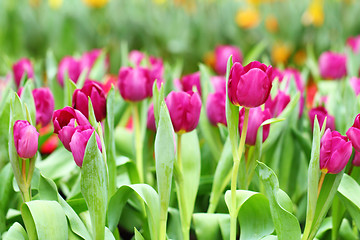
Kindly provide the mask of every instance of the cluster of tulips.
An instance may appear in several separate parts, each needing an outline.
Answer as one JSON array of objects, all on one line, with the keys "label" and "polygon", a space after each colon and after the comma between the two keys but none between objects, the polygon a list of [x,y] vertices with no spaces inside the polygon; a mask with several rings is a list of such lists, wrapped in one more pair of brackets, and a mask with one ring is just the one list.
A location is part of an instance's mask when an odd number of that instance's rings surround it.
[{"label": "cluster of tulips", "polygon": [[[99,61],[105,74],[109,69],[109,59],[103,51],[98,49],[83,54],[81,58],[65,57],[59,63],[56,76],[59,87],[70,89],[72,83],[74,87],[70,97],[72,105],[55,110],[55,99],[51,90],[46,87],[36,88],[31,90],[34,103],[36,124],[32,125],[30,120],[20,119],[15,121],[10,131],[18,157],[22,159],[21,170],[14,167],[13,172],[20,171],[16,179],[25,202],[31,201],[32,195],[30,182],[34,169],[39,136],[43,129],[52,129],[66,150],[70,151],[77,166],[83,168],[86,156],[90,156],[90,140],[92,135],[107,167],[105,177],[110,190],[104,199],[111,199],[117,189],[116,178],[116,171],[110,169],[110,160],[114,143],[107,140],[104,134],[107,130],[109,106],[107,98],[114,88],[118,90],[123,100],[129,104],[131,111],[127,124],[134,133],[135,154],[134,159],[140,184],[148,183],[144,157],[144,143],[141,125],[143,107],[147,110],[146,128],[156,133],[155,146],[155,162],[164,157],[157,152],[156,140],[163,135],[164,119],[167,113],[171,122],[169,141],[165,143],[170,147],[161,146],[174,154],[175,160],[168,159],[171,174],[166,176],[168,188],[170,189],[173,169],[180,216],[182,239],[190,239],[191,215],[194,205],[189,204],[185,182],[186,174],[182,157],[182,141],[187,141],[186,134],[195,130],[203,113],[213,128],[218,127],[220,133],[229,137],[232,148],[233,165],[227,179],[223,179],[223,192],[231,179],[230,199],[227,203],[230,217],[230,239],[236,239],[238,211],[238,189],[248,190],[253,177],[256,162],[250,163],[250,156],[256,156],[248,149],[255,149],[268,139],[272,125],[281,120],[287,108],[294,100],[298,107],[297,117],[301,119],[306,105],[311,106],[307,115],[314,133],[323,126],[317,169],[322,172],[317,181],[318,198],[326,175],[343,173],[355,148],[349,173],[351,174],[352,166],[360,166],[360,114],[355,117],[353,126],[348,129],[345,137],[336,131],[335,117],[329,114],[326,108],[327,97],[320,98],[318,106],[313,106],[314,98],[298,70],[291,68],[280,70],[271,66],[255,61],[242,66],[243,58],[240,50],[233,46],[218,46],[215,50],[215,60],[212,65],[217,75],[206,78],[210,82],[203,83],[203,71],[183,76],[169,83],[165,79],[165,71],[162,59],[147,55],[139,51],[131,51],[128,57],[129,66],[121,67],[117,77],[107,75],[102,82],[93,80],[91,71]],[[347,55],[325,51],[319,58],[319,72],[322,79],[334,79],[339,81],[347,76]],[[36,78],[31,62],[27,59],[22,59],[13,65],[13,73],[8,76],[13,79],[19,97],[28,93],[25,85]],[[167,214],[170,196],[165,194],[166,204],[161,204],[161,224],[158,239],[166,239]],[[303,239],[313,238],[319,227],[310,225],[307,218]],[[360,50],[360,37],[349,38],[348,44],[355,54]],[[349,81],[356,95],[360,93],[360,79],[355,76]],[[219,200],[211,197],[208,212],[215,212]],[[44,146],[52,150],[44,152],[50,154],[57,146],[54,142],[45,141]],[[93,225],[106,223],[96,221],[96,213],[91,213]],[[104,233],[99,234],[97,229],[93,227],[93,235],[104,239]],[[173,86],[164,99],[164,85]],[[91,197],[84,196],[91,212]],[[290,97],[295,88],[297,95]],[[148,104],[148,98],[153,98],[153,102]],[[255,160],[261,161],[260,155]],[[86,174],[84,169],[82,179]],[[115,126],[119,123],[111,123]]]}]

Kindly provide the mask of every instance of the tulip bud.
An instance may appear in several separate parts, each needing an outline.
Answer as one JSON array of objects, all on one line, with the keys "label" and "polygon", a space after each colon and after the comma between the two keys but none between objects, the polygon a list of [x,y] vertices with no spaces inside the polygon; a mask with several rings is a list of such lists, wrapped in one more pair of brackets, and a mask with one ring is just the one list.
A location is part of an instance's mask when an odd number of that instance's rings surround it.
[{"label": "tulip bud", "polygon": [[351,142],[353,146],[356,151],[360,151],[360,114],[359,114],[355,117],[354,124],[347,130],[346,134],[349,139]]},{"label": "tulip bud", "polygon": [[186,92],[191,91],[193,91],[193,87],[195,86],[199,94],[201,95],[201,91],[200,76],[200,72],[195,72],[195,73],[183,76],[180,81],[181,81],[182,89],[182,90]]},{"label": "tulip bud", "polygon": [[[255,145],[256,143],[257,133],[260,126],[264,121],[271,118],[271,117],[270,113],[268,109],[262,110],[260,106],[255,108],[250,108],[249,111],[249,116],[247,133],[245,143],[248,145]],[[241,134],[243,126],[245,109],[243,108],[242,108],[239,113],[239,128],[240,134]],[[269,134],[270,126],[271,125],[266,125],[264,126],[263,127],[263,137],[262,141],[264,142],[267,138]]]},{"label": "tulip bud", "polygon": [[329,128],[333,131],[335,130],[335,118],[331,115],[329,115],[327,111],[324,107],[320,106],[313,108],[308,113],[312,128],[313,130],[314,124],[314,120],[316,115],[320,126],[322,126],[325,119],[326,118],[327,118],[326,123],[326,129]]},{"label": "tulip bud", "polygon": [[235,105],[239,106],[243,106],[249,108],[257,107],[263,104],[267,99],[269,95],[272,85],[271,76],[272,78],[272,66],[267,67],[266,65],[256,61],[250,63],[244,67],[239,63],[235,63],[232,67],[230,73],[228,85],[228,95],[231,102]]},{"label": "tulip bud", "polygon": [[353,37],[349,37],[347,40],[347,45],[351,48],[354,53],[359,53],[360,47],[360,35]]},{"label": "tulip bud", "polygon": [[53,114],[54,108],[54,98],[52,93],[49,88],[37,88],[32,91],[32,96],[33,94],[36,110],[36,125],[45,126],[50,123]]},{"label": "tulip bud", "polygon": [[232,54],[232,59],[233,63],[237,62],[242,63],[243,57],[241,52],[238,47],[229,45],[220,45],[215,48],[215,71],[220,75],[225,75],[226,73],[228,59]]},{"label": "tulip bud", "polygon": [[189,132],[193,130],[197,127],[200,115],[201,107],[201,101],[200,97],[198,93],[190,92],[170,92],[166,99],[166,104],[169,110],[170,115],[173,126],[176,133],[182,133]]},{"label": "tulip bud", "polygon": [[74,58],[70,56],[65,56],[60,62],[58,67],[57,78],[58,81],[61,86],[65,85],[64,84],[64,81],[65,73],[67,74],[68,78],[72,80],[75,84],[77,82],[79,77],[81,73],[80,61],[79,61]]},{"label": "tulip bud", "polygon": [[226,126],[227,126],[225,108],[226,98],[226,94],[225,92],[217,91],[219,92],[211,93],[209,94],[207,99],[206,110],[208,118],[211,124],[217,126],[218,123],[220,123]]},{"label": "tulip bud", "polygon": [[360,93],[360,78],[354,77],[353,76],[350,80],[350,83],[352,87],[353,88],[356,95],[358,96]]},{"label": "tulip bud", "polygon": [[88,104],[88,97],[90,97],[94,110],[95,116],[97,121],[102,121],[106,116],[106,99],[105,94],[101,86],[101,85],[94,81],[87,81],[82,88],[83,89],[76,89],[73,94],[72,101],[73,108],[79,110],[84,116],[88,118],[89,113]]},{"label": "tulip bud", "polygon": [[30,79],[30,78],[34,78],[34,72],[33,67],[29,59],[25,58],[22,58],[12,66],[14,77],[15,82],[17,87],[19,87],[23,76],[25,74],[27,74],[27,78]]},{"label": "tulip bud", "polygon": [[346,76],[347,72],[346,65],[346,55],[332,52],[329,51],[327,52],[322,53],[319,59],[319,64],[320,74],[322,78],[327,79],[339,79],[345,76]]},{"label": "tulip bud", "polygon": [[121,95],[125,100],[135,102],[140,101],[144,99],[152,96],[152,88],[154,80],[155,79],[151,79],[149,70],[141,67],[134,68],[128,67],[122,67],[119,72],[118,81],[118,87]]},{"label": "tulip bud", "polygon": [[272,99],[270,95],[269,97],[265,103],[265,108],[269,109],[270,112],[272,117],[276,117],[280,115],[282,111],[283,111],[290,101],[290,96],[285,93],[286,92],[281,91],[280,90],[274,99]]},{"label": "tulip bud", "polygon": [[352,149],[351,142],[348,141],[347,138],[336,131],[332,131],[329,129],[327,129],[321,140],[320,155],[320,168],[323,173],[327,173],[336,174],[342,171],[347,164],[350,157],[352,153]]},{"label": "tulip bud", "polygon": [[[91,127],[87,126],[78,126],[73,134],[69,145],[76,164],[80,167],[82,167],[85,152],[88,141],[95,130]],[[98,147],[102,153],[102,148],[101,141],[97,133],[95,133],[96,135],[96,139]]]},{"label": "tulip bud", "polygon": [[38,142],[39,134],[34,126],[31,125],[28,121],[22,120],[17,120],[14,125],[13,128],[14,143],[16,150],[18,154],[21,158],[30,158],[34,157],[37,151],[38,147]]},{"label": "tulip bud", "polygon": [[153,102],[149,107],[147,114],[147,128],[155,132],[156,132],[156,126],[154,112],[154,107]]}]

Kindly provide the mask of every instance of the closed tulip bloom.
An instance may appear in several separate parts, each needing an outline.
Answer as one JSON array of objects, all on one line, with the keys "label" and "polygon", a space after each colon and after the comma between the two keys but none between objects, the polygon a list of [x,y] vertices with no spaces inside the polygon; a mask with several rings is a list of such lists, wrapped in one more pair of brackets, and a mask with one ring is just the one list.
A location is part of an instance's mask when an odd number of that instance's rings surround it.
[{"label": "closed tulip bloom", "polygon": [[347,130],[346,134],[349,139],[351,142],[353,146],[356,151],[360,151],[360,114],[359,114],[355,117],[354,124]]},{"label": "closed tulip bloom", "polygon": [[346,55],[332,52],[329,51],[327,52],[322,53],[319,59],[319,64],[320,74],[322,78],[327,79],[339,79],[345,76],[346,76],[347,72],[346,65]]},{"label": "closed tulip bloom", "polygon": [[95,115],[97,121],[102,121],[106,116],[106,100],[105,93],[101,85],[94,81],[87,81],[81,89],[76,89],[73,94],[72,101],[73,108],[79,110],[84,116],[88,118],[89,113],[88,104],[88,97],[90,97],[93,107]]},{"label": "closed tulip bloom", "polygon": [[[265,108],[265,110],[262,110],[260,106],[255,108],[250,108],[249,111],[249,116],[247,133],[245,143],[248,145],[255,145],[256,143],[257,133],[260,126],[264,121],[271,118],[271,115],[269,110]],[[243,108],[242,108],[239,113],[239,128],[240,134],[241,134],[243,126],[245,109]],[[271,125],[266,125],[264,126],[263,127],[263,137],[262,141],[264,142],[267,138],[269,134],[270,126]]]},{"label": "closed tulip bloom", "polygon": [[359,53],[360,47],[360,35],[353,37],[349,37],[347,40],[347,45],[351,48],[354,53]]},{"label": "closed tulip bloom", "polygon": [[356,151],[355,150],[354,158],[352,162],[353,165],[356,166],[360,166],[360,152]]},{"label": "closed tulip bloom", "polygon": [[[76,164],[80,167],[82,167],[84,157],[86,148],[88,141],[95,130],[90,126],[78,126],[73,134],[69,145]],[[96,139],[98,147],[102,153],[102,151],[101,141],[97,133],[96,134]]]},{"label": "closed tulip bloom", "polygon": [[273,68],[271,78],[272,82],[273,81],[276,79],[278,79],[279,82],[282,82],[283,78],[284,77],[282,72],[277,68]]},{"label": "closed tulip bloom", "polygon": [[348,141],[347,138],[336,131],[332,131],[329,129],[327,129],[321,140],[320,155],[320,168],[323,173],[327,173],[336,174],[342,171],[347,164],[350,157],[352,153],[352,149],[351,142]]},{"label": "closed tulip bloom", "polygon": [[38,142],[39,134],[34,126],[31,125],[28,121],[22,120],[17,120],[14,125],[13,128],[14,143],[16,150],[18,154],[21,158],[30,158],[34,157],[37,151],[38,147]]},{"label": "closed tulip bloom", "polygon": [[265,103],[265,108],[269,109],[270,112],[272,117],[276,117],[279,116],[291,100],[289,95],[282,91],[279,91],[277,95],[276,95],[274,99],[270,98],[272,97],[270,95],[269,97]]},{"label": "closed tulip bloom", "polygon": [[353,88],[356,95],[358,96],[360,93],[360,78],[354,77],[353,76],[350,80],[350,83],[352,87]]},{"label": "closed tulip bloom", "polygon": [[32,91],[32,96],[33,94],[36,110],[36,125],[45,126],[50,123],[54,110],[54,98],[52,93],[49,88],[37,88]]},{"label": "closed tulip bloom", "polygon": [[207,99],[206,108],[206,112],[209,120],[212,125],[217,126],[218,123],[222,124],[226,126],[227,126],[225,109],[226,97],[226,93],[221,91],[217,91],[219,92],[211,93],[209,94]]},{"label": "closed tulip bloom", "polygon": [[272,87],[272,67],[261,63],[256,61],[250,63],[244,67],[239,63],[235,63],[231,69],[229,78],[228,87],[228,95],[230,100],[234,105],[241,106],[249,108],[257,107],[265,103],[269,95],[270,91]]},{"label": "closed tulip bloom", "polygon": [[189,132],[193,130],[197,127],[200,115],[201,107],[201,100],[199,94],[195,92],[170,92],[166,99],[166,104],[169,110],[170,115],[173,126],[176,133],[182,133]]},{"label": "closed tulip bloom", "polygon": [[[161,58],[157,58],[153,56],[149,56],[148,58],[148,62],[149,66],[144,67],[148,69],[149,69],[150,76],[152,80],[156,80],[159,85],[160,88],[160,83],[163,82],[164,68],[163,61]],[[136,67],[141,66],[142,61],[146,58],[145,54],[139,51],[135,50],[134,50],[129,53],[129,60],[133,65],[138,66]]]},{"label": "closed tulip bloom", "polygon": [[243,57],[241,52],[239,48],[235,46],[227,45],[220,45],[215,48],[215,71],[220,75],[225,75],[227,66],[228,59],[232,54],[232,59],[234,63],[237,62],[242,63]]},{"label": "closed tulip bloom", "polygon": [[195,73],[183,76],[180,81],[181,81],[182,89],[182,90],[186,92],[191,91],[193,91],[193,87],[195,86],[199,94],[201,95],[201,91],[200,76],[200,72],[195,72]]},{"label": "closed tulip bloom", "polygon": [[155,79],[151,79],[149,70],[142,67],[130,68],[132,67],[122,67],[119,72],[118,81],[118,87],[121,95],[125,100],[135,102],[140,101],[147,98],[152,96],[152,86]]},{"label": "closed tulip bloom", "polygon": [[317,119],[321,128],[325,119],[326,118],[327,118],[326,123],[326,129],[329,128],[333,131],[335,130],[335,119],[332,115],[328,114],[327,110],[322,106],[317,106],[319,107],[313,108],[308,113],[312,128],[313,130],[315,116],[317,116]]},{"label": "closed tulip bloom", "polygon": [[301,76],[301,73],[296,69],[292,68],[288,68],[284,70],[283,75],[283,79],[287,81],[287,87],[289,87],[291,79],[294,79],[297,90],[301,93],[300,100],[299,99],[300,106],[299,113],[299,117],[301,117],[303,112],[305,101],[304,95],[305,89],[304,82]]},{"label": "closed tulip bloom", "polygon": [[210,79],[211,82],[216,93],[217,92],[222,92],[226,93],[226,80],[224,76],[212,76]]},{"label": "closed tulip bloom", "polygon": [[30,60],[26,58],[22,58],[12,66],[14,77],[15,82],[17,87],[19,87],[24,74],[27,74],[27,78],[30,79],[34,78],[34,72],[33,67]]},{"label": "closed tulip bloom", "polygon": [[153,103],[152,103],[149,108],[147,114],[147,128],[155,132],[156,132],[156,126],[154,112],[154,107]]},{"label": "closed tulip bloom", "polygon": [[60,62],[58,67],[57,78],[58,81],[61,86],[65,85],[64,84],[64,79],[66,73],[68,77],[68,78],[72,80],[75,84],[77,82],[79,77],[81,73],[81,62],[78,60],[70,56],[65,56]]}]

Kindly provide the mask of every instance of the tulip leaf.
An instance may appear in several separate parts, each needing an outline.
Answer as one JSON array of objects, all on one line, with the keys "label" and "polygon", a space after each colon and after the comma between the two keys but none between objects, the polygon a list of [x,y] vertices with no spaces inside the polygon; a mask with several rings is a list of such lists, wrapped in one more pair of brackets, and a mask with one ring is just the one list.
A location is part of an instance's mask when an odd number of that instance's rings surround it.
[{"label": "tulip leaf", "polygon": [[32,93],[33,88],[34,90],[34,85],[32,81],[27,81],[22,91],[21,97],[23,109],[23,112],[26,113],[25,105],[26,105],[29,111],[30,115],[30,121],[29,119],[30,124],[35,125],[36,123],[36,112],[34,99]]},{"label": "tulip leaf", "polygon": [[3,239],[6,240],[27,240],[29,239],[27,234],[25,230],[22,226],[22,225],[17,222],[15,222],[3,236]]},{"label": "tulip leaf", "polygon": [[107,201],[107,176],[105,163],[103,159],[102,155],[98,147],[97,142],[94,131],[87,144],[84,156],[81,172],[81,192],[84,197],[90,213],[91,219],[93,238],[98,239],[104,239],[105,220]]},{"label": "tulip leaf", "polygon": [[64,77],[64,106],[72,106],[72,100],[73,94],[74,92],[77,88],[76,84],[66,75],[65,76],[67,77]]},{"label": "tulip leaf", "polygon": [[107,61],[106,62],[107,53],[105,49],[102,49],[101,52],[97,58],[91,69],[88,70],[90,71],[89,78],[91,79],[99,81],[104,77],[106,73]]},{"label": "tulip leaf", "polygon": [[88,116],[89,116],[88,118],[91,125],[96,129],[97,129],[97,123],[95,114],[92,102],[90,96],[88,96]]},{"label": "tulip leaf", "polygon": [[279,184],[276,176],[274,172],[268,167],[263,163],[259,162],[256,169],[259,177],[264,186],[267,198],[269,199],[270,209],[276,233],[279,239],[286,239],[290,240],[292,239],[296,240],[300,239],[301,235],[300,225],[298,221],[294,215],[289,212],[289,206],[292,206],[291,200],[289,204],[289,199],[286,194],[279,189]]},{"label": "tulip leaf", "polygon": [[[55,239],[63,240],[68,238],[68,227],[66,219],[65,214],[59,203],[55,201],[39,200],[36,200],[24,203],[21,207],[21,211],[29,238],[30,240],[35,239],[43,240],[50,239]],[[56,221],[53,220],[56,219]]]},{"label": "tulip leaf", "polygon": [[134,234],[135,240],[144,240],[144,238],[138,230],[134,227],[134,231],[135,235]]},{"label": "tulip leaf", "polygon": [[[156,134],[155,141],[155,153],[156,175],[158,190],[160,201],[160,206],[161,210],[160,215],[160,224],[165,224],[164,228],[161,228],[166,235],[165,229],[166,230],[167,215],[170,197],[174,162],[175,158],[174,133],[170,116],[165,103],[164,100],[161,105],[160,113],[160,117]],[[166,236],[160,237],[162,238]]]},{"label": "tulip leaf", "polygon": [[89,73],[89,69],[87,68],[86,68],[83,70],[82,71],[76,83],[77,88],[79,88],[79,89],[83,87],[84,84],[87,79],[88,73]]},{"label": "tulip leaf", "polygon": [[156,126],[158,126],[159,122],[160,111],[161,105],[164,100],[164,86],[162,82],[161,85],[160,90],[158,89],[157,84],[157,80],[155,80],[153,86],[153,98],[154,110],[154,114]]},{"label": "tulip leaf", "polygon": [[145,206],[150,232],[151,239],[155,240],[159,239],[158,231],[159,227],[160,217],[160,202],[159,197],[155,190],[151,186],[144,184],[136,184],[132,185],[124,185],[120,187],[117,191],[112,197],[109,202],[108,208],[107,219],[108,225],[110,230],[114,232],[119,222],[124,206],[130,197],[131,193],[135,193],[138,197],[142,199],[145,204]]},{"label": "tulip leaf", "polygon": [[224,235],[220,226],[220,225],[223,221],[227,221],[230,225],[230,216],[227,214],[202,213],[201,213],[194,213],[193,216],[194,225],[196,236],[198,240],[217,239],[229,239],[230,235],[228,235],[224,236]]},{"label": "tulip leaf", "polygon": [[[274,230],[274,225],[272,221],[272,216],[270,210],[269,200],[262,194],[255,192],[243,190],[236,190],[237,207],[236,212],[238,216],[241,231],[240,240],[254,240],[260,239],[265,236],[271,234]],[[231,193],[229,189],[225,194],[225,201],[229,209],[231,208]]]}]

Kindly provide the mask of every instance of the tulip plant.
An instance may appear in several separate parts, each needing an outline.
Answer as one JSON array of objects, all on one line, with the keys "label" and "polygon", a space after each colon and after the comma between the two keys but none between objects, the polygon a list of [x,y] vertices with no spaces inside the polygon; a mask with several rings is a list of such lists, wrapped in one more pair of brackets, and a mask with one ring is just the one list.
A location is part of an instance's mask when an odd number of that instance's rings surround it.
[{"label": "tulip plant", "polygon": [[211,67],[201,64],[196,72],[182,75],[182,64],[165,62],[161,59],[136,50],[129,52],[124,46],[118,75],[110,74],[111,54],[104,49],[97,49],[75,56],[65,56],[58,61],[49,50],[44,62],[34,62],[24,58],[13,64],[6,87],[1,89],[0,118],[0,156],[0,235],[2,239],[80,239],[91,240],[150,239],[154,240],[181,239],[267,240],[359,239],[360,220],[360,129],[359,75],[360,58],[350,46],[344,53],[324,53],[317,62],[311,57],[307,66],[302,69],[276,67],[266,60],[259,62],[261,51],[253,51],[245,57],[237,46],[218,45],[215,50],[215,64]]}]

